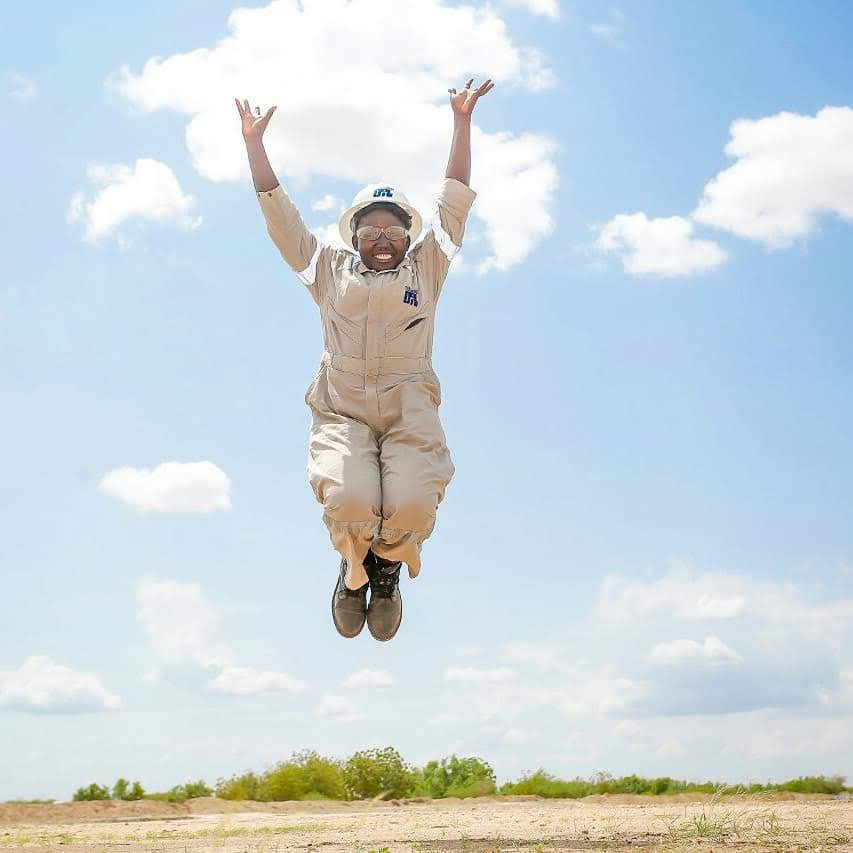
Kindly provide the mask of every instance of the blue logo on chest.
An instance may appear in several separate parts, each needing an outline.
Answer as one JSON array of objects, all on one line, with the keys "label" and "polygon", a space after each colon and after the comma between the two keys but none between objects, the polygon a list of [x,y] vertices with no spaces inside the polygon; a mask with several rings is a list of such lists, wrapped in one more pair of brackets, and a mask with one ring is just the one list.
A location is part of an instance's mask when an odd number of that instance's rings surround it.
[{"label": "blue logo on chest", "polygon": [[409,305],[416,307],[418,306],[418,291],[406,286],[403,298],[403,303]]}]

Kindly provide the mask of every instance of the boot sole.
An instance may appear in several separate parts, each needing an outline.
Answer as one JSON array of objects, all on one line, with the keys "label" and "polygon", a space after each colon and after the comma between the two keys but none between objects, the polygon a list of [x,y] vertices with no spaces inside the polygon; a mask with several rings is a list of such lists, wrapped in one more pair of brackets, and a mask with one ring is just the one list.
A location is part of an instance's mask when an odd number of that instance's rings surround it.
[{"label": "boot sole", "polygon": [[374,639],[380,642],[387,642],[394,638],[399,630],[402,621],[403,613],[403,602],[401,596],[400,603],[400,618],[391,635],[385,637],[377,636],[374,632],[367,618],[365,619],[369,632]]},{"label": "boot sole", "polygon": [[347,633],[343,631],[336,617],[335,603],[338,591],[338,583],[336,582],[331,601],[331,607],[333,622],[337,632],[343,637],[349,639],[357,637],[362,631],[366,622],[366,608],[365,611],[364,618],[355,633]]}]

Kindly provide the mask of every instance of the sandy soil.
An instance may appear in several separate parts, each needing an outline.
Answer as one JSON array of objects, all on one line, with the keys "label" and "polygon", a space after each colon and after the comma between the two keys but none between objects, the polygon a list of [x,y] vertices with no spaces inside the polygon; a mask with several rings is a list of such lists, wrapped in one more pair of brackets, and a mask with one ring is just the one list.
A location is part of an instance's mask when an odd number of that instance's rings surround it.
[{"label": "sandy soil", "polygon": [[386,803],[228,803],[207,798],[180,805],[149,802],[127,803],[63,803],[49,806],[0,804],[0,852],[33,848],[71,852],[108,851],[175,853],[270,853],[308,849],[317,853],[456,853],[495,853],[503,851],[625,850],[636,847],[660,850],[698,849],[853,851],[853,802],[823,798],[691,798],[593,797],[577,801],[558,801],[524,797],[457,801],[409,801]]}]

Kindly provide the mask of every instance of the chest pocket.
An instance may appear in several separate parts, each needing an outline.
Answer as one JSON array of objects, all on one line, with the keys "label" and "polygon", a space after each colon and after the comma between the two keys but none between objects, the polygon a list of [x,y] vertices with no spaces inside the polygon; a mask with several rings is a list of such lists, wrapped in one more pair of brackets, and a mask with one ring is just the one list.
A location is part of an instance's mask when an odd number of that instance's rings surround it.
[{"label": "chest pocket", "polygon": [[426,357],[429,344],[430,324],[430,313],[428,305],[422,305],[415,314],[386,327],[386,346],[385,353],[386,357]]},{"label": "chest pocket", "polygon": [[329,303],[327,307],[327,348],[331,353],[344,355],[356,358],[363,358],[363,333],[360,325],[342,315]]}]

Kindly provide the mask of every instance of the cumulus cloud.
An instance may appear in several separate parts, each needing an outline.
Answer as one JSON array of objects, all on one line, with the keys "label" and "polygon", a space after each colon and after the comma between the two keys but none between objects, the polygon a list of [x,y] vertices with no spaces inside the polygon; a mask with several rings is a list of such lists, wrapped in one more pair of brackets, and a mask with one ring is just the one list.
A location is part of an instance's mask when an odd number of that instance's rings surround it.
[{"label": "cumulus cloud", "polygon": [[619,214],[602,227],[595,246],[603,252],[614,252],[620,254],[624,270],[629,274],[671,277],[686,276],[713,269],[726,261],[726,252],[717,244],[712,241],[700,239],[693,236],[694,226],[688,219],[678,216],[649,219],[645,213]]},{"label": "cumulus cloud", "polygon": [[206,597],[200,584],[144,578],[137,587],[138,617],[148,638],[149,643],[167,678],[187,687],[210,693],[243,696],[277,691],[300,692],[305,689],[305,683],[284,673],[258,670],[237,665],[229,648],[219,640],[220,609]]},{"label": "cumulus cloud", "polygon": [[312,203],[311,207],[313,211],[325,212],[334,210],[336,211],[342,209],[344,204],[343,201],[334,195],[329,193]]},{"label": "cumulus cloud", "polygon": [[527,664],[546,672],[562,669],[566,663],[566,650],[556,643],[528,642],[511,642],[503,645],[501,655],[503,659],[511,663]]},{"label": "cumulus cloud", "polygon": [[223,664],[219,672],[207,682],[210,691],[239,696],[277,691],[300,692],[304,687],[304,683],[284,673],[265,671],[260,671],[250,668]]},{"label": "cumulus cloud", "polygon": [[664,616],[679,622],[712,621],[732,619],[742,614],[748,608],[747,588],[742,577],[723,573],[704,573],[699,575],[684,568],[677,568],[652,581],[634,581],[622,575],[609,575],[602,580],[596,612],[596,620],[611,623],[626,621],[630,618]]},{"label": "cumulus cloud", "polygon": [[38,88],[36,82],[16,72],[7,72],[6,77],[13,88],[8,91],[8,96],[20,101],[27,101],[32,100],[38,95]]},{"label": "cumulus cloud", "polygon": [[559,18],[560,10],[558,0],[503,0],[507,6],[523,8],[532,13],[537,15],[546,16],[555,19]]},{"label": "cumulus cloud", "polygon": [[184,230],[193,230],[201,224],[202,218],[193,214],[196,201],[194,197],[183,192],[177,178],[167,165],[154,159],[140,158],[131,166],[121,164],[88,166],[87,176],[95,186],[90,195],[80,191],[71,198],[67,213],[69,223],[82,223],[84,227],[82,238],[85,242],[96,244],[109,235],[116,234],[119,228],[129,220],[137,219],[175,227]]},{"label": "cumulus cloud", "polygon": [[[556,713],[571,721],[640,720],[767,711],[839,717],[853,714],[853,598],[836,597],[814,601],[808,591],[793,584],[721,572],[700,573],[683,566],[646,581],[613,574],[602,581],[598,598],[585,620],[567,630],[564,637],[506,643],[498,655],[513,664],[512,677],[490,667],[446,669],[445,678],[457,689],[467,690],[466,700],[474,715],[490,721],[499,707],[502,727],[531,728],[531,718]],[[701,627],[699,636],[686,635]]]},{"label": "cumulus cloud", "polygon": [[649,654],[648,659],[652,664],[667,666],[696,663],[703,663],[711,665],[732,664],[740,663],[742,659],[741,655],[729,647],[717,637],[708,635],[702,643],[689,639],[679,639],[674,641],[655,644]]},{"label": "cumulus cloud", "polygon": [[627,273],[667,276],[692,275],[718,266],[726,260],[726,253],[717,243],[693,237],[694,222],[762,243],[772,249],[784,249],[815,231],[823,217],[834,215],[847,222],[853,222],[853,107],[825,107],[813,116],[785,112],[757,119],[739,119],[731,124],[730,140],[724,151],[736,161],[709,181],[697,206],[689,218],[679,216],[651,219],[643,212],[616,215],[601,229],[595,244],[600,251],[620,253]]},{"label": "cumulus cloud", "polygon": [[[263,106],[279,105],[265,137],[273,168],[294,186],[322,177],[353,183],[353,191],[371,181],[386,180],[404,188],[417,207],[429,214],[446,161],[452,125],[446,90],[471,75],[480,80],[489,74],[499,84],[491,99],[516,87],[536,92],[555,84],[553,74],[538,51],[514,43],[499,12],[490,3],[451,5],[443,0],[409,0],[406,15],[395,14],[390,0],[277,0],[261,8],[236,8],[228,18],[229,34],[214,45],[167,57],[152,57],[138,73],[124,67],[110,77],[107,84],[140,111],[172,110],[188,117],[186,141],[197,172],[211,181],[246,180],[247,164],[231,94],[247,97]],[[478,268],[505,270],[522,261],[554,227],[552,208],[558,179],[553,141],[539,134],[506,130],[490,133],[473,126],[473,187],[481,192],[473,213],[483,221],[488,254]],[[353,49],[376,41],[376,20],[382,20],[382,51]],[[554,0],[529,3],[547,15],[556,11]],[[311,79],[311,87],[283,87],[282,80]],[[488,98],[477,109],[488,110]]]},{"label": "cumulus cloud", "polygon": [[325,694],[322,698],[321,703],[317,710],[319,716],[330,718],[339,722],[349,722],[362,719],[364,715],[357,711],[351,700],[344,696],[331,694]]},{"label": "cumulus cloud", "polygon": [[813,116],[786,112],[758,119],[740,119],[731,124],[731,138],[724,151],[737,162],[718,174],[707,185],[693,217],[697,221],[779,249],[788,247],[797,239],[806,236],[816,228],[821,217],[834,214],[849,222],[853,220],[853,109],[846,107],[826,107]]},{"label": "cumulus cloud", "polygon": [[[810,710],[824,714],[845,714],[852,708],[843,688],[841,674],[852,658],[846,649],[853,648],[853,599],[840,597],[814,602],[802,588],[790,583],[758,579],[735,573],[699,573],[681,568],[651,581],[637,581],[616,574],[605,579],[592,619],[601,636],[602,652],[616,657],[625,672],[641,681],[646,689],[631,710],[641,715],[723,713],[783,708],[800,713]],[[725,643],[715,634],[707,634],[702,642],[683,638],[685,623],[715,623],[725,627]],[[610,636],[618,636],[618,643],[610,643]]]},{"label": "cumulus cloud", "polygon": [[515,672],[508,667],[486,668],[464,667],[447,667],[445,671],[445,679],[449,681],[473,683],[495,683],[509,681],[515,678]]},{"label": "cumulus cloud", "polygon": [[391,674],[385,670],[379,670],[363,669],[348,676],[343,683],[343,686],[347,688],[387,688],[393,686],[395,682]]},{"label": "cumulus cloud", "polygon": [[109,472],[100,480],[99,490],[141,510],[165,512],[208,512],[231,509],[230,490],[230,479],[219,467],[208,461],[187,463],[172,462],[162,463],[153,469],[122,467]]},{"label": "cumulus cloud", "polygon": [[106,689],[95,676],[79,672],[54,662],[47,656],[31,656],[16,670],[0,671],[0,707],[14,710],[47,713],[68,713],[110,710],[118,709],[121,704],[120,698]]},{"label": "cumulus cloud", "polygon": [[610,12],[609,21],[590,24],[589,30],[592,34],[602,40],[614,44],[618,42],[624,28],[625,20],[625,15],[619,10],[615,9]]}]

